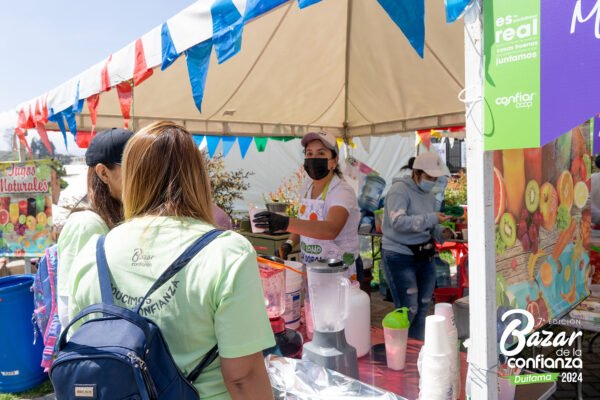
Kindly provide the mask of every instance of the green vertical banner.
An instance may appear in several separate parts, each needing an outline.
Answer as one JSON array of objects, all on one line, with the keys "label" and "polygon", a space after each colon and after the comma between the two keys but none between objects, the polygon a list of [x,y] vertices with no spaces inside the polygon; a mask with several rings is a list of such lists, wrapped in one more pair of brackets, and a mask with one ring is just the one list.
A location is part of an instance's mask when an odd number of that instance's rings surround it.
[{"label": "green vertical banner", "polygon": [[485,82],[484,89],[485,111],[485,150],[540,147],[540,2],[536,0],[486,0],[484,15]]}]

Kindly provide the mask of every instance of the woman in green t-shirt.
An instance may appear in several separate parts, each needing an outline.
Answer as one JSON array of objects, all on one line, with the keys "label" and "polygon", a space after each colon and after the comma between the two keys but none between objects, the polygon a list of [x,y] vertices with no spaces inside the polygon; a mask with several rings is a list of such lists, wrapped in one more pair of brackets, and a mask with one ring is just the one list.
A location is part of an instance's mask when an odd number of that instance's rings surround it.
[{"label": "woman in green t-shirt", "polygon": [[[218,345],[219,357],[202,372],[194,384],[202,399],[272,399],[272,393],[261,350],[275,345],[265,306],[255,251],[244,237],[232,231],[225,231],[199,253],[177,274],[148,299],[140,312],[159,326],[176,363],[185,375],[198,364],[213,346]],[[162,273],[191,243],[214,227],[210,184],[204,159],[189,133],[182,127],[170,122],[158,122],[136,133],[128,143],[123,158],[123,204],[125,221],[108,233],[104,244],[110,273],[113,298],[117,305],[133,308]],[[82,251],[74,265],[74,275],[70,311],[72,315],[101,300],[96,263],[96,240],[92,240]]]},{"label": "woman in green t-shirt", "polygon": [[69,322],[68,307],[71,282],[71,267],[82,248],[95,236],[105,234],[123,220],[123,208],[121,200],[121,162],[126,143],[133,136],[133,132],[125,129],[113,128],[98,133],[90,143],[86,152],[85,159],[88,166],[87,177],[87,194],[84,198],[89,205],[85,209],[72,212],[61,231],[58,240],[57,302],[59,319],[64,327]]}]

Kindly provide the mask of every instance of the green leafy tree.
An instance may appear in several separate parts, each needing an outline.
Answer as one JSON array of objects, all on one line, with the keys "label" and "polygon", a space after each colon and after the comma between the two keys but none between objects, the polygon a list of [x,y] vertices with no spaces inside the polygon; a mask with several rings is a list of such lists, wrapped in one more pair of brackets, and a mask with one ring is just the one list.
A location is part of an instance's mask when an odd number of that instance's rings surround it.
[{"label": "green leafy tree", "polygon": [[[33,138],[30,145],[34,159],[40,159],[49,158],[53,157],[48,150],[41,140],[36,138]],[[56,154],[56,150],[54,144],[50,142],[53,154]]]},{"label": "green leafy tree", "polygon": [[224,159],[221,153],[215,154],[211,160],[206,152],[202,152],[208,168],[209,178],[212,187],[213,201],[228,214],[231,216],[233,211],[233,202],[238,199],[243,199],[243,195],[244,191],[248,190],[250,186],[248,178],[255,173],[241,169],[235,170],[227,170],[224,163]]}]

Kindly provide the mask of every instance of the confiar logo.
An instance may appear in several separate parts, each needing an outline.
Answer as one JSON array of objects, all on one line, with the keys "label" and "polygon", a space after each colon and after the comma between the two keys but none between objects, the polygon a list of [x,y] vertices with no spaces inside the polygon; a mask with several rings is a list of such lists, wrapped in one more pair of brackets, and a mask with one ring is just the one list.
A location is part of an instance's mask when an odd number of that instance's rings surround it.
[{"label": "confiar logo", "polygon": [[516,108],[529,108],[533,106],[533,103],[536,96],[536,92],[523,93],[525,92],[518,92],[514,94],[509,96],[497,97],[495,101],[495,105],[506,107],[513,106]]}]

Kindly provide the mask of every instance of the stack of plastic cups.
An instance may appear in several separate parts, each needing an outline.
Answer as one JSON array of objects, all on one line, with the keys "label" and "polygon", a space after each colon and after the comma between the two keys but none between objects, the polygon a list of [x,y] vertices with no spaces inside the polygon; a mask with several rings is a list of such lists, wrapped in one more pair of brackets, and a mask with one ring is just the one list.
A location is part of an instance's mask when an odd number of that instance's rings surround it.
[{"label": "stack of plastic cups", "polygon": [[420,354],[419,371],[420,376],[419,387],[420,390],[419,395],[419,400],[452,400],[452,387],[453,377],[450,371],[451,365],[454,361],[451,357],[451,351],[447,337],[446,321],[445,317],[437,315],[433,315],[426,318],[425,333],[425,342]]},{"label": "stack of plastic cups", "polygon": [[472,400],[471,380],[472,380],[473,375],[473,371],[471,367],[471,361],[470,354],[471,354],[469,349],[471,338],[464,340],[463,345],[467,350],[467,362],[468,366],[466,378],[465,383],[465,396],[466,400]]},{"label": "stack of plastic cups", "polygon": [[453,310],[452,304],[448,303],[439,303],[435,305],[435,315],[446,317],[447,338],[450,349],[452,363],[450,367],[453,376],[452,389],[453,394],[451,398],[455,400],[460,398],[461,385],[460,366],[460,358],[458,336]]}]

